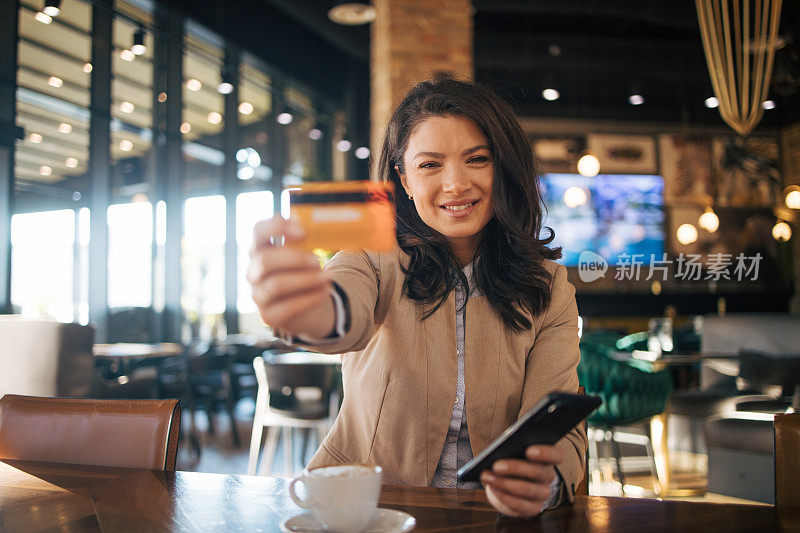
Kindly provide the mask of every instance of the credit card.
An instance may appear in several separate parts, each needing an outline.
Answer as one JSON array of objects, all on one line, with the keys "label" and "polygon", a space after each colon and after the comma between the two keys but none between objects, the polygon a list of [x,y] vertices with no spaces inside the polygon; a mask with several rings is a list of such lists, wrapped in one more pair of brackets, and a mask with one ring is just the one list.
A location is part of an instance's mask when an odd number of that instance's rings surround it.
[{"label": "credit card", "polygon": [[394,188],[392,183],[371,181],[343,181],[305,184],[288,188],[290,197],[290,218],[302,227],[306,237],[296,245],[309,251],[320,250],[335,251],[345,249],[357,250],[362,249],[381,252],[391,251],[396,245],[395,226]]}]

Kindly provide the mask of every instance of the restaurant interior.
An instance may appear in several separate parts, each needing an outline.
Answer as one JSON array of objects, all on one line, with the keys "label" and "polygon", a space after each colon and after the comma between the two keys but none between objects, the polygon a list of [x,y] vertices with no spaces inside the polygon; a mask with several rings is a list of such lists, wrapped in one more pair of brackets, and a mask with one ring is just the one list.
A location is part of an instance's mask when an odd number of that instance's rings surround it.
[{"label": "restaurant interior", "polygon": [[[800,332],[800,3],[775,0],[699,0],[695,2],[547,0],[226,0],[4,0],[0,10],[0,396],[154,400],[180,399],[181,415],[171,471],[238,476],[241,486],[272,490],[302,470],[333,424],[343,397],[340,355],[318,355],[286,343],[261,321],[245,276],[255,222],[291,212],[287,189],[311,183],[370,179],[391,110],[414,84],[441,72],[486,84],[511,105],[539,163],[546,220],[575,290],[580,319],[580,385],[604,402],[585,422],[589,441],[585,500],[580,504],[585,530],[622,530],[653,513],[655,529],[694,524],[740,515],[741,525],[776,526],[779,512],[794,510],[787,524],[800,525],[797,490],[790,481],[800,470]],[[494,515],[481,496],[439,514],[385,487],[381,503],[416,516],[419,531]],[[706,505],[603,515],[592,514],[592,497]],[[39,519],[23,498],[0,498],[0,529],[25,530]],[[0,462],[0,487],[21,486],[21,470],[57,486],[59,476],[25,468]],[[68,531],[116,530],[110,514],[88,525],[47,508]],[[269,509],[266,527],[299,512],[287,497]],[[202,530],[212,526],[186,518],[200,506],[175,515],[177,529]],[[243,504],[230,528],[254,529]],[[0,405],[0,456],[11,423]],[[565,514],[548,531],[570,525]],[[222,476],[206,483],[223,491]]]}]

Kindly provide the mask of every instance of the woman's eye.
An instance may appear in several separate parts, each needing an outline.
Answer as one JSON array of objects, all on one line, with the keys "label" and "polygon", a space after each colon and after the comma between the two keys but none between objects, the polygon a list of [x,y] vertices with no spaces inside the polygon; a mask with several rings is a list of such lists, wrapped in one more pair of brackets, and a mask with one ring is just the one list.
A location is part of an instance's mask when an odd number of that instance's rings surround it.
[{"label": "woman's eye", "polygon": [[476,156],[471,158],[466,162],[470,163],[484,163],[488,161],[489,161],[489,157],[481,155],[480,156]]},{"label": "woman's eye", "polygon": [[426,162],[421,164],[420,163],[419,168],[422,168],[427,169],[434,168],[440,166],[440,164],[436,162]]}]

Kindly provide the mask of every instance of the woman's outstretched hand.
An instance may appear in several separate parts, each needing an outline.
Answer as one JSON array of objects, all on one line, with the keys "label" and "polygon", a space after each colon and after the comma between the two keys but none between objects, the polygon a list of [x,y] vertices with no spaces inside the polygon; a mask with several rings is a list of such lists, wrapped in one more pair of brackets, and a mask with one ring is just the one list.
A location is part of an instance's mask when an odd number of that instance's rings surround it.
[{"label": "woman's outstretched hand", "polygon": [[246,276],[253,289],[253,297],[262,320],[273,328],[294,335],[302,335],[312,338],[325,338],[334,329],[335,309],[330,293],[332,286],[329,276],[321,270],[319,260],[315,255],[291,246],[302,237],[302,230],[280,216],[257,222],[254,228],[253,242],[250,253],[250,262]]},{"label": "woman's outstretched hand", "polygon": [[500,512],[508,516],[523,517],[535,516],[542,512],[545,504],[550,499],[550,487],[557,474],[554,467],[563,460],[563,452],[554,446],[544,445],[536,445],[526,448],[525,459],[507,459],[499,460],[494,463],[491,471],[484,471],[479,478],[485,487],[489,502]]}]

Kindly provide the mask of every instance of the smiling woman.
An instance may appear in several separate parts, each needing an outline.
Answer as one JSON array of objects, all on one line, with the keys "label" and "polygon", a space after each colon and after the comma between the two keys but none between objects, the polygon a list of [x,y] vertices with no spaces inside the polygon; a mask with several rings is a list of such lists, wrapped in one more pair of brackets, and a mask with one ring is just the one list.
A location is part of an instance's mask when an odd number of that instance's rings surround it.
[{"label": "smiling woman", "polygon": [[[548,248],[554,234],[541,238],[542,207],[532,150],[508,105],[492,92],[474,83],[441,78],[417,85],[400,104],[389,121],[378,166],[379,176],[407,194],[395,194],[397,249],[389,253],[341,251],[321,271],[315,258],[292,246],[303,231],[278,218],[257,224],[248,276],[261,318],[278,332],[322,353],[343,353],[344,402],[335,424],[310,463],[309,468],[350,463],[381,465],[387,483],[480,489],[478,482],[459,480],[457,471],[551,391],[577,391],[578,319],[573,286],[567,280],[566,269],[550,260],[560,256],[560,250]],[[480,478],[491,504],[504,514],[527,517],[572,499],[583,475],[586,433],[578,426],[554,446],[530,446],[523,457],[497,461]],[[283,236],[286,246],[269,246]]]}]

